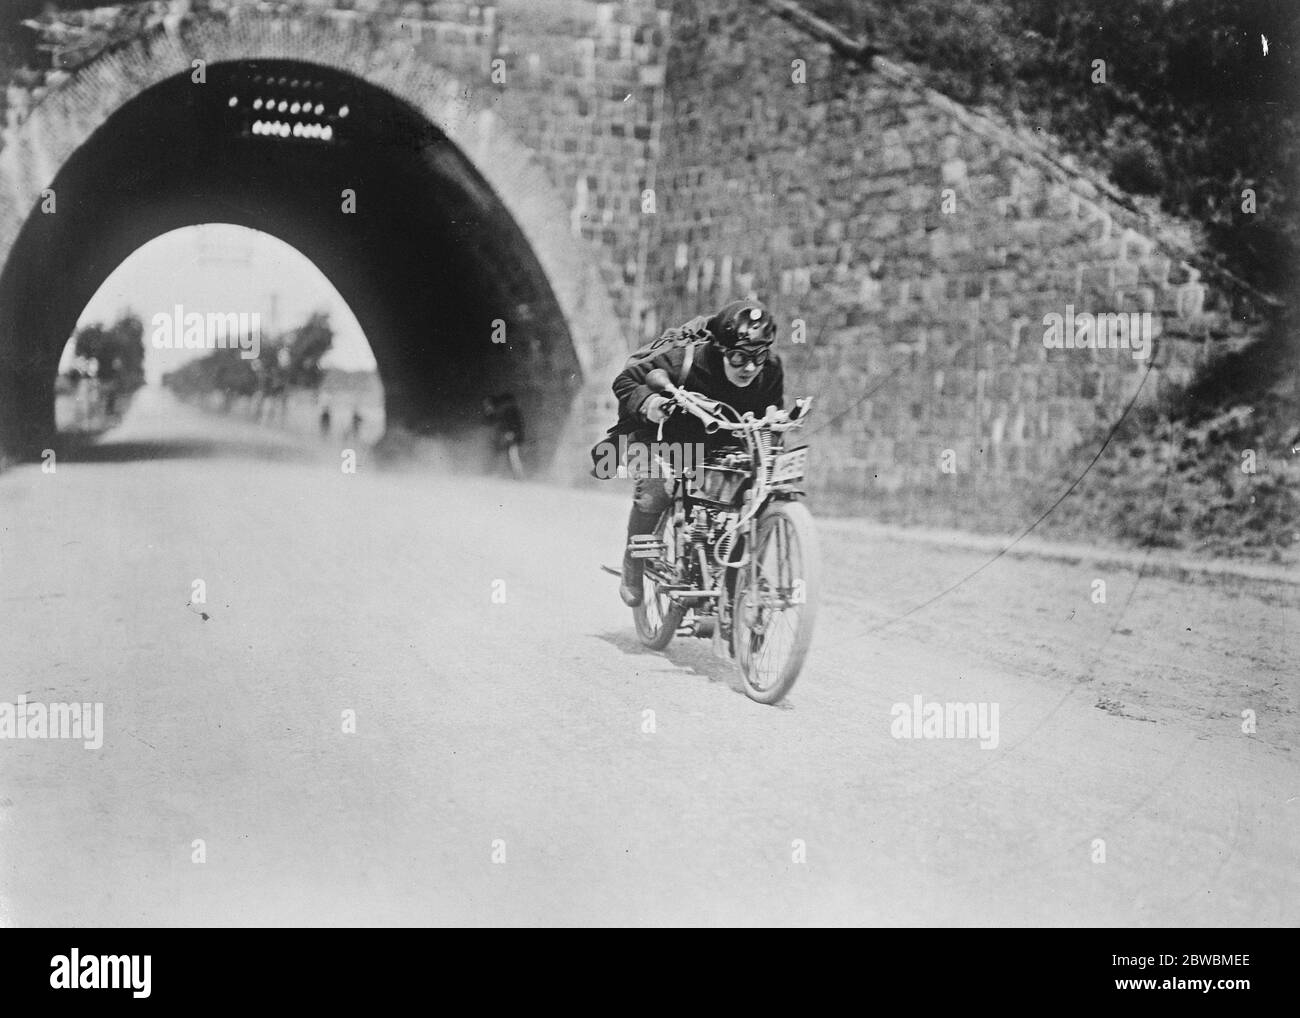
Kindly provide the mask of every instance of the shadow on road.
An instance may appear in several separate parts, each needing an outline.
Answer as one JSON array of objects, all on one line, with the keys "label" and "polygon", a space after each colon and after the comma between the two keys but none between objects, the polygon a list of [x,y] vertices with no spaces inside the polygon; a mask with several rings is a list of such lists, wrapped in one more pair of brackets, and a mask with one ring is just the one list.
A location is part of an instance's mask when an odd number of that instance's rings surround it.
[{"label": "shadow on road", "polygon": [[734,666],[713,656],[709,641],[690,637],[683,637],[674,641],[665,651],[653,651],[646,648],[632,631],[620,630],[588,634],[609,644],[629,656],[662,658],[688,675],[695,675],[706,679],[711,683],[722,683],[743,696],[744,690]]},{"label": "shadow on road", "polygon": [[94,436],[63,434],[58,437],[55,447],[59,460],[71,463],[121,463],[138,461],[242,457],[278,461],[302,460],[309,457],[305,452],[291,445],[242,440],[229,437],[214,438],[192,437],[144,440],[99,440]]}]

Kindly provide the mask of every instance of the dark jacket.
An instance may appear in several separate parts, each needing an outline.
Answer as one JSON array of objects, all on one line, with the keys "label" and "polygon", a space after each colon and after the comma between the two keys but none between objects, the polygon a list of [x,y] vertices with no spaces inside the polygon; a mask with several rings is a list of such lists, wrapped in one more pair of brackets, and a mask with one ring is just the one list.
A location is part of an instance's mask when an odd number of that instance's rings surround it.
[{"label": "dark jacket", "polygon": [[[740,413],[751,412],[758,416],[764,415],[769,404],[784,408],[784,374],[780,358],[773,353],[757,377],[746,387],[735,386],[726,378],[722,353],[714,343],[697,346],[691,370],[684,382],[678,381],[685,356],[685,347],[673,348],[653,359],[624,369],[613,381],[613,390],[619,401],[620,419],[609,435],[627,434],[634,441],[654,441],[659,425],[647,421],[640,409],[653,391],[644,382],[651,370],[662,367],[680,387],[728,404]],[[711,436],[705,435],[702,423],[686,412],[675,412],[664,426],[664,440],[685,443],[703,442],[709,450],[735,442],[724,432],[720,431]]]},{"label": "dark jacket", "polygon": [[514,397],[498,398],[493,401],[492,408],[485,416],[494,429],[497,444],[503,447],[512,443],[522,443],[524,439],[523,419]]}]

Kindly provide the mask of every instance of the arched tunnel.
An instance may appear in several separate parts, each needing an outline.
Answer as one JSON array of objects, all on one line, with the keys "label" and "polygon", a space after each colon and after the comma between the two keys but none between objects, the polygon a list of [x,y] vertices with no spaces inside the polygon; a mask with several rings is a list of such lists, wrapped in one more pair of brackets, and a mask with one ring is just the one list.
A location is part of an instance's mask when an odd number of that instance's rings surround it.
[{"label": "arched tunnel", "polygon": [[[512,391],[524,415],[534,468],[545,467],[582,379],[572,339],[545,273],[508,210],[467,159],[417,108],[357,77],[308,63],[278,60],[219,63],[207,66],[205,84],[180,74],[141,93],[107,119],[57,172],[53,214],[34,205],[0,274],[0,447],[19,457],[36,456],[55,434],[54,383],[59,357],[81,311],[108,275],[133,251],[162,233],[199,223],[224,222],[268,232],[298,249],[321,270],[352,309],[373,350],[384,391],[388,428],[452,439],[480,426],[483,396]],[[354,211],[345,211],[345,190],[354,195]],[[137,309],[147,321],[159,309]]]}]

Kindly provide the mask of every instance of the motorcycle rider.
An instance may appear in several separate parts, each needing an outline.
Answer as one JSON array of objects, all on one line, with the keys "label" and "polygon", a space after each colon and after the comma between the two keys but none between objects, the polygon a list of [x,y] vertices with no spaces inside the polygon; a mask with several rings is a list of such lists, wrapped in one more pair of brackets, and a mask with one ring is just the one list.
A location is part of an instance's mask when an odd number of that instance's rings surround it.
[{"label": "motorcycle rider", "polygon": [[[621,419],[619,428],[634,442],[652,443],[662,422],[664,442],[680,443],[679,448],[701,443],[708,452],[730,442],[725,431],[707,435],[700,420],[684,412],[666,416],[672,400],[647,386],[646,380],[651,371],[662,368],[679,387],[728,404],[741,414],[749,412],[761,417],[769,406],[783,407],[784,374],[780,358],[772,351],[777,329],[772,315],[758,300],[734,300],[708,319],[706,329],[710,338],[696,353],[684,380],[680,375],[686,359],[686,349],[678,345],[649,360],[625,368],[613,381],[613,390],[619,401]],[[671,505],[671,481],[643,469],[637,477],[627,527],[628,536],[653,532],[664,509]],[[643,561],[631,557],[624,547],[619,596],[629,608],[641,605]]]}]

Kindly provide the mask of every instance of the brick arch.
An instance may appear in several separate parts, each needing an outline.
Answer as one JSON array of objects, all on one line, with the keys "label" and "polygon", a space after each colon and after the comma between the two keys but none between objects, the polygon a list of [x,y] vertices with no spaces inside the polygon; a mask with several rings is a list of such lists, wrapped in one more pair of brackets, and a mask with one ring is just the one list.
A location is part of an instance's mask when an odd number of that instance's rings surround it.
[{"label": "brick arch", "polygon": [[236,7],[225,20],[198,20],[146,36],[94,59],[45,96],[16,130],[7,131],[0,166],[0,267],[4,266],[28,216],[61,167],[110,116],[153,87],[192,70],[192,61],[202,58],[209,66],[253,60],[296,60],[352,76],[381,89],[418,111],[467,157],[514,220],[542,268],[567,323],[584,380],[598,379],[627,348],[606,279],[611,274],[594,245],[569,231],[570,209],[534,153],[517,139],[486,82],[468,83],[456,74],[418,60],[411,48],[394,47],[361,25],[265,14]]}]

